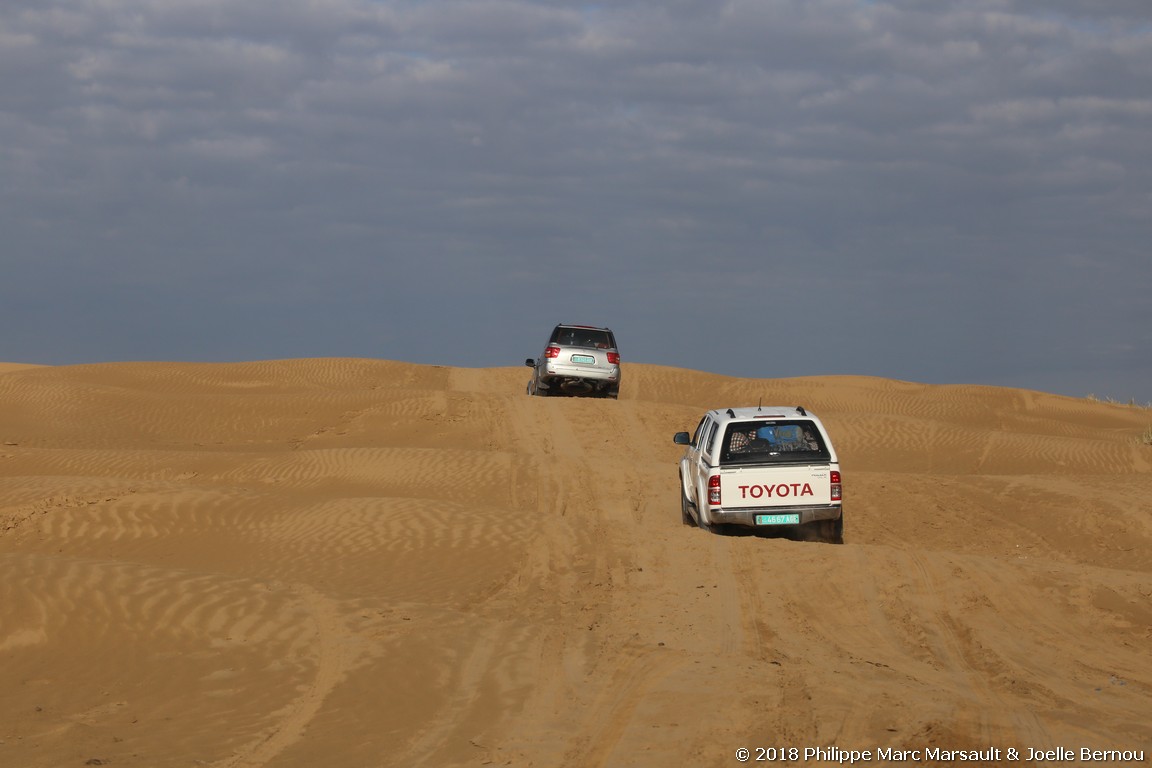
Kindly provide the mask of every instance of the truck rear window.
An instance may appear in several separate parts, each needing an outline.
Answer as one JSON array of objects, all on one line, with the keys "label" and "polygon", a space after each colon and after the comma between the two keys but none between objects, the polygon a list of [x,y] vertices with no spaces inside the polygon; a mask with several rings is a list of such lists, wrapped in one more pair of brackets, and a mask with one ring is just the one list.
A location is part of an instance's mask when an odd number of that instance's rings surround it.
[{"label": "truck rear window", "polygon": [[720,464],[749,464],[830,461],[830,454],[817,428],[811,422],[802,420],[780,420],[772,421],[759,420],[743,422],[733,422],[728,424],[721,443]]}]

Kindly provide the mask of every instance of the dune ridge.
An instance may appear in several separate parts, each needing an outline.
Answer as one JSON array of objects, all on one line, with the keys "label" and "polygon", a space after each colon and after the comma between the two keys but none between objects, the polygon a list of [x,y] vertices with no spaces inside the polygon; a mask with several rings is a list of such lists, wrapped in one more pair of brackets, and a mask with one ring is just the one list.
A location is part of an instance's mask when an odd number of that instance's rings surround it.
[{"label": "dune ridge", "polygon": [[[1149,410],[1001,387],[925,385],[856,375],[753,380],[645,364],[626,365],[621,400],[527,398],[525,368],[464,369],[361,359],[326,358],[219,364],[145,362],[53,367],[0,364],[0,719],[0,765],[254,768],[300,766],[732,766],[737,747],[1110,749],[1152,751],[1152,448],[1139,440],[1152,419]],[[673,432],[692,429],[706,408],[761,403],[805,405],[824,419],[842,456],[847,543],[837,546],[765,536],[715,535],[680,525]]]}]

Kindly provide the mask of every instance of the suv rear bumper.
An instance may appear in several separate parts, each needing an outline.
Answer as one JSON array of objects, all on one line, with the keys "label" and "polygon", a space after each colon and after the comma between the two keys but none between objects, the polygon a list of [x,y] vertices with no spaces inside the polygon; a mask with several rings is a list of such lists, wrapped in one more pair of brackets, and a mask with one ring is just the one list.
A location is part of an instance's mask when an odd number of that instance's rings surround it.
[{"label": "suv rear bumper", "polygon": [[608,368],[598,368],[581,365],[570,365],[549,362],[543,369],[544,379],[554,378],[584,380],[598,382],[618,382],[620,377],[619,366]]},{"label": "suv rear bumper", "polygon": [[568,394],[605,393],[614,393],[619,390],[620,380],[619,367],[597,369],[586,366],[549,363],[540,378],[539,383],[540,388],[552,392],[560,392]]},{"label": "suv rear bumper", "polygon": [[553,376],[542,378],[539,385],[541,389],[551,392],[558,392],[568,394],[586,394],[590,393],[607,394],[613,394],[619,391],[619,382],[614,380],[610,381],[585,378]]}]

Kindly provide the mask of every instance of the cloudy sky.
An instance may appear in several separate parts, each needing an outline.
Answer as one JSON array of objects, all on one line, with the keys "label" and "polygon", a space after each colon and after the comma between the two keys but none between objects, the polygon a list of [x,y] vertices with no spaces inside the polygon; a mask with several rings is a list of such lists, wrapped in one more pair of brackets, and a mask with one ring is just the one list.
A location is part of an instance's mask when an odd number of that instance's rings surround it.
[{"label": "cloudy sky", "polygon": [[539,353],[557,321],[610,325],[626,359],[755,378],[854,373],[920,382],[1006,385],[1071,395],[1152,401],[1152,8],[1148,0],[619,0],[605,4],[528,0],[3,0],[0,23],[0,361],[60,364],[130,360],[222,361],[347,356],[473,367],[516,365]]}]

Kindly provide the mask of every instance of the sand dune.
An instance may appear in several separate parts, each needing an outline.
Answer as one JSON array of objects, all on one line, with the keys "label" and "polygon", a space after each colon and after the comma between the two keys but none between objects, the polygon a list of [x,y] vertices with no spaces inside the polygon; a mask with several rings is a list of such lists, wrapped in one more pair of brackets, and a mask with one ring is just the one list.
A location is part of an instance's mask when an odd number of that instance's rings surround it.
[{"label": "sand dune", "polygon": [[[325,359],[229,364],[132,363],[60,367],[0,366],[0,765],[255,768],[259,766],[734,766],[737,747],[757,748],[924,749],[1152,750],[1152,451],[1140,438],[1152,423],[1149,410],[1011,389],[925,385],[863,377],[744,380],[657,366],[629,365],[620,401],[528,398],[525,369],[458,369],[368,360]],[[673,432],[694,427],[704,409],[760,402],[808,406],[822,417],[841,450],[846,502],[846,544],[838,546],[769,537],[711,534],[680,525]]]}]

